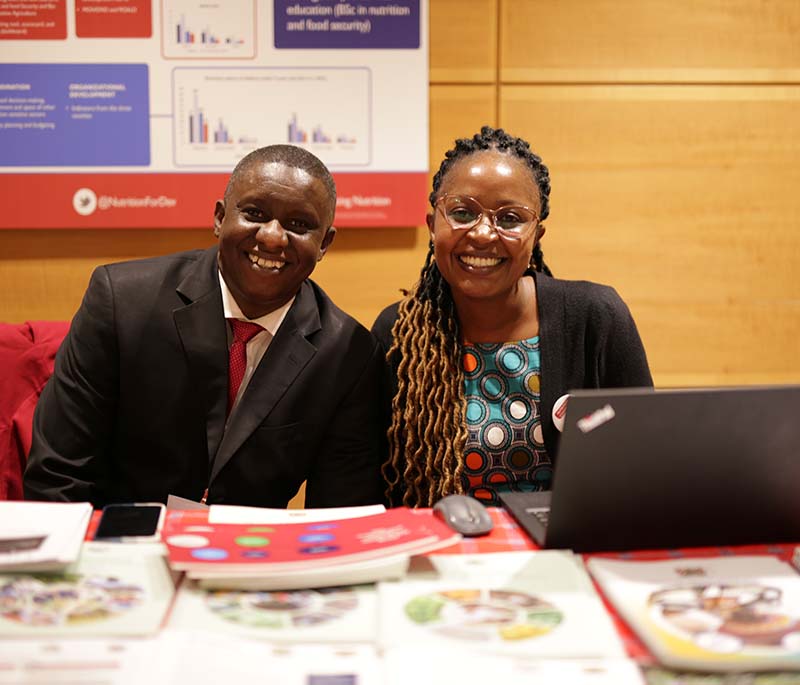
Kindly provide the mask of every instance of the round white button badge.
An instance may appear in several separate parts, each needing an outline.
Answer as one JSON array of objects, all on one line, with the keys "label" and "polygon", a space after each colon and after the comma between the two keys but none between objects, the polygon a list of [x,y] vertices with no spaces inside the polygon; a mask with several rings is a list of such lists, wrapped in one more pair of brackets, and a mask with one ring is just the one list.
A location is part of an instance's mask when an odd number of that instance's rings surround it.
[{"label": "round white button badge", "polygon": [[569,398],[569,394],[565,394],[557,399],[553,406],[552,415],[552,419],[555,426],[559,432],[563,432],[565,421],[565,417]]}]

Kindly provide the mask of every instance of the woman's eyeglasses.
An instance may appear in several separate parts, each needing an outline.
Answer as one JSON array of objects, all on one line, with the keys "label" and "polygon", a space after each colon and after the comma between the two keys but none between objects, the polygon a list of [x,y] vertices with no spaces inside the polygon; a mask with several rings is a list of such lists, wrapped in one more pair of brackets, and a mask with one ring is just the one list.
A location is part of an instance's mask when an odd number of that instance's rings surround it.
[{"label": "woman's eyeglasses", "polygon": [[494,210],[489,210],[485,208],[475,199],[469,196],[459,195],[443,194],[435,201],[435,207],[442,215],[452,229],[458,231],[471,229],[480,224],[485,216],[490,224],[499,235],[514,239],[521,239],[529,234],[538,224],[539,218],[536,212],[527,207],[519,205],[504,206]]}]

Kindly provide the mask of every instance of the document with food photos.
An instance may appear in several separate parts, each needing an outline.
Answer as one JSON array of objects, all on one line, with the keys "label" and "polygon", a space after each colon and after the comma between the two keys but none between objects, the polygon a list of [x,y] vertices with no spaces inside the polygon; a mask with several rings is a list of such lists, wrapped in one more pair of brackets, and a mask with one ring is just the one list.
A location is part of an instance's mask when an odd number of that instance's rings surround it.
[{"label": "document with food photos", "polygon": [[432,558],[432,569],[423,579],[415,580],[413,574],[403,582],[384,582],[379,585],[380,641],[384,648],[413,645],[439,646],[506,655],[551,658],[616,658],[625,656],[625,652],[611,620],[594,589],[580,558],[568,551],[541,551],[474,555],[451,555]]},{"label": "document with food photos", "polygon": [[174,596],[174,582],[164,559],[164,547],[159,543],[84,543],[79,560],[64,572],[55,574],[13,573],[0,575],[0,638],[78,637],[141,636],[155,633],[159,628]]},{"label": "document with food photos", "polygon": [[278,591],[204,590],[196,582],[187,579],[180,586],[167,626],[170,630],[191,631],[203,631],[275,642],[312,642],[316,643],[337,642],[368,643],[374,642],[377,629],[377,599],[375,585],[369,585]]},{"label": "document with food photos", "polygon": [[789,563],[770,555],[687,558],[660,561],[626,561],[594,557],[588,563],[589,569],[610,601],[659,661],[667,667],[719,671],[800,669],[800,577]]}]

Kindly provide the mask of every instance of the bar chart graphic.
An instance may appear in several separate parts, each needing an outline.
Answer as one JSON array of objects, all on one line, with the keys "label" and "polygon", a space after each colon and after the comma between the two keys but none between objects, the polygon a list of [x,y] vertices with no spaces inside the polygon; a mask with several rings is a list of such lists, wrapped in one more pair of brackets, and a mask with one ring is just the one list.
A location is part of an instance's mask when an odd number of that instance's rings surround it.
[{"label": "bar chart graphic", "polygon": [[195,0],[162,0],[162,43],[164,56],[168,58],[217,57],[246,58],[255,56],[255,0],[229,0],[214,2],[207,2]]},{"label": "bar chart graphic", "polygon": [[[222,118],[218,118],[216,123],[210,123],[208,117],[203,109],[199,106],[197,90],[193,92],[193,105],[188,116],[188,132],[190,144],[202,144],[211,142],[218,143],[234,143],[235,141]],[[238,142],[246,142],[250,140],[249,138],[243,141]]]},{"label": "bar chart graphic", "polygon": [[369,165],[371,158],[371,72],[364,68],[201,68],[180,67],[173,70],[174,159],[176,165],[184,167],[231,167],[246,153],[259,146],[280,143],[291,143],[308,149],[333,168]]},{"label": "bar chart graphic", "polygon": [[237,36],[222,36],[215,34],[213,30],[207,25],[200,30],[196,30],[186,24],[186,20],[182,15],[174,28],[174,36],[177,44],[182,45],[189,45],[197,43],[205,45],[218,45],[237,46],[244,43],[244,39]]},{"label": "bar chart graphic", "polygon": [[[320,143],[333,144],[334,140],[324,129],[321,125],[316,125],[311,131],[310,136],[307,130],[299,125],[296,112],[293,112],[287,124],[287,137],[286,142],[294,144],[315,143]],[[341,145],[356,145],[357,139],[353,136],[342,134],[338,134],[335,138],[335,143]]]}]

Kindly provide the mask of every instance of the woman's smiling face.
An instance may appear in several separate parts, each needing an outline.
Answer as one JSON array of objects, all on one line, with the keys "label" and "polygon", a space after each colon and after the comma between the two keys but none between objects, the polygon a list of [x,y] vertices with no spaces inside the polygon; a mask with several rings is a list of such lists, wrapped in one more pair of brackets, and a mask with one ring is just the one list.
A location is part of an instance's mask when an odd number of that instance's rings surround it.
[{"label": "woman's smiling face", "polygon": [[[490,217],[484,216],[473,228],[454,230],[438,208],[427,217],[436,263],[443,277],[448,283],[455,299],[501,298],[513,292],[529,265],[532,251],[545,230],[536,223],[531,224],[532,230],[523,231],[518,238],[499,234],[493,226]],[[475,200],[486,210],[494,211],[504,207],[515,206],[527,208],[539,217],[541,209],[540,193],[531,171],[525,161],[512,154],[490,149],[474,153],[455,162],[443,179],[437,196],[467,196]]]}]

